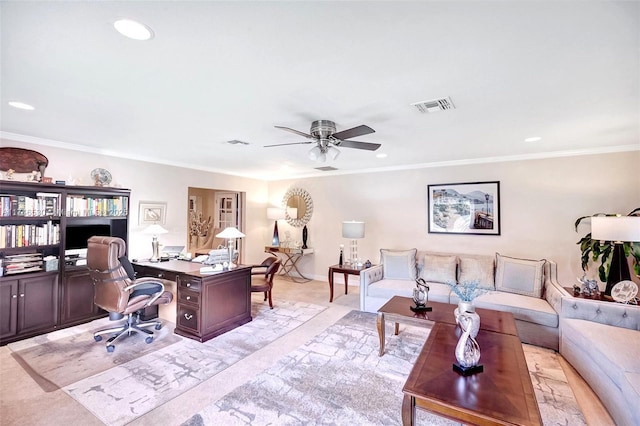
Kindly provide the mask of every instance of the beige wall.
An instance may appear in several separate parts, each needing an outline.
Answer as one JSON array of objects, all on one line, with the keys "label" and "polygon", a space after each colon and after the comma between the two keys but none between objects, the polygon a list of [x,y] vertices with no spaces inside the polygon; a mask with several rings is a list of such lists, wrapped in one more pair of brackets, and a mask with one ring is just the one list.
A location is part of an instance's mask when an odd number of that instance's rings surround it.
[{"label": "beige wall", "polygon": [[[139,201],[162,201],[168,204],[166,228],[171,232],[161,237],[161,243],[186,245],[187,191],[188,186],[245,192],[247,196],[244,256],[244,263],[258,263],[266,256],[262,249],[271,241],[274,223],[266,218],[267,205],[279,206],[287,189],[297,186],[307,190],[313,198],[314,212],[309,224],[309,244],[316,252],[299,262],[304,273],[326,281],[327,266],[337,263],[339,244],[349,244],[341,236],[341,221],[354,219],[366,221],[366,237],[359,241],[359,256],[378,263],[379,248],[413,248],[451,252],[492,254],[496,252],[517,257],[552,259],[558,263],[561,283],[571,286],[581,274],[579,249],[576,242],[589,231],[588,225],[582,225],[579,234],[573,230],[575,218],[599,212],[617,212],[625,214],[640,205],[640,151],[534,160],[323,177],[269,182],[43,146],[2,140],[2,145],[33,149],[46,155],[51,161],[46,174],[56,179],[82,178],[82,184],[90,184],[90,171],[99,166],[107,169],[113,174],[113,184],[132,189],[129,245],[131,257],[146,257],[151,254],[150,237],[139,232],[144,228],[137,224]],[[428,234],[426,218],[426,189],[428,184],[486,181],[496,180],[501,183],[501,236],[475,236]],[[301,240],[301,229],[290,227],[282,220],[278,225],[282,240],[288,230],[294,240]]]},{"label": "beige wall", "polygon": [[[366,222],[366,238],[359,241],[359,256],[377,263],[380,248],[414,248],[450,252],[491,254],[498,252],[505,255],[536,259],[545,258],[557,261],[561,283],[570,287],[581,274],[580,252],[576,242],[589,231],[589,225],[581,225],[579,234],[574,231],[574,222],[578,217],[599,212],[617,212],[626,214],[640,205],[640,151],[621,153],[495,163],[327,177],[269,183],[269,200],[277,204],[290,186],[298,186],[307,190],[313,198],[314,214],[309,224],[309,244],[317,252],[304,260],[304,269],[320,279],[324,279],[328,265],[337,263],[339,244],[349,245],[341,236],[341,221],[346,220],[361,220]],[[487,181],[500,181],[501,199],[501,236],[428,234],[427,230],[426,191],[428,184]],[[595,276],[595,269],[588,274]]]}]

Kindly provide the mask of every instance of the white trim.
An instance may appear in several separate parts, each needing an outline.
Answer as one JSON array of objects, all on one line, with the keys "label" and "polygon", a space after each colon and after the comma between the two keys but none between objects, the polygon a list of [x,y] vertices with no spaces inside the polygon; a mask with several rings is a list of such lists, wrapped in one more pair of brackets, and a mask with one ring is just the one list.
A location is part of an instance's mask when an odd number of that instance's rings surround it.
[{"label": "white trim", "polygon": [[86,152],[116,157],[190,169],[236,176],[265,181],[273,181],[293,179],[371,173],[443,167],[517,161],[578,156],[635,151],[640,151],[640,144],[621,145],[609,147],[601,147],[572,150],[489,157],[414,164],[362,169],[345,171],[323,172],[319,171],[301,174],[272,177],[267,177],[249,174],[237,173],[215,168],[195,166],[191,164],[170,161],[149,157],[130,155],[95,147],[86,146],[8,132],[0,131],[0,138],[7,139],[30,144],[45,145],[82,152]]}]

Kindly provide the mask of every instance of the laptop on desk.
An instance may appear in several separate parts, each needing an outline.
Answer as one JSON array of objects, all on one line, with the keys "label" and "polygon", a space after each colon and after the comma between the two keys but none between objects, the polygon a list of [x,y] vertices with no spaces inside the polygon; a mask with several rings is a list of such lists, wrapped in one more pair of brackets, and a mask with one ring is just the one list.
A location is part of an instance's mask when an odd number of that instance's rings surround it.
[{"label": "laptop on desk", "polygon": [[179,257],[180,253],[184,250],[185,246],[166,246],[162,248],[162,256],[166,256],[170,258],[175,258]]}]

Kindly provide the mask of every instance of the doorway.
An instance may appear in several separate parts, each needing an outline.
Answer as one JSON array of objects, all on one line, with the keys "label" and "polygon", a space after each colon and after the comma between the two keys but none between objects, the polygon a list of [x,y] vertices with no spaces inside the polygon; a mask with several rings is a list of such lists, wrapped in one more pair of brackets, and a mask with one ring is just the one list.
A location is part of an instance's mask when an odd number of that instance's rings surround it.
[{"label": "doorway", "polygon": [[[188,227],[188,250],[192,255],[207,254],[210,250],[222,247],[226,247],[227,241],[216,237],[215,236],[227,227],[235,227],[242,232],[244,221],[244,209],[243,209],[245,193],[226,190],[219,190],[202,188],[188,187]],[[236,249],[241,253],[242,239],[236,239]]]}]

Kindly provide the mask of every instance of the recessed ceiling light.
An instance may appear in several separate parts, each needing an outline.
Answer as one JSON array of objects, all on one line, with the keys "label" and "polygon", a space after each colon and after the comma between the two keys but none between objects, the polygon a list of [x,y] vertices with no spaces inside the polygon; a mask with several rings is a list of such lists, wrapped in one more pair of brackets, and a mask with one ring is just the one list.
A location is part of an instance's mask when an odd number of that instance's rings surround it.
[{"label": "recessed ceiling light", "polygon": [[376,157],[379,158],[386,158],[387,156],[387,154],[385,153],[380,153],[376,154]]},{"label": "recessed ceiling light", "polygon": [[525,139],[525,142],[536,142],[541,140],[543,138],[535,136],[537,137],[530,137]]},{"label": "recessed ceiling light", "polygon": [[9,104],[9,105],[19,109],[28,110],[33,110],[36,109],[32,106],[28,104],[20,102],[15,101],[11,101],[7,103]]},{"label": "recessed ceiling light", "polygon": [[121,19],[113,23],[115,29],[120,33],[125,36],[132,39],[142,41],[151,39],[153,37],[153,33],[151,29],[147,26],[141,23],[128,19]]}]

